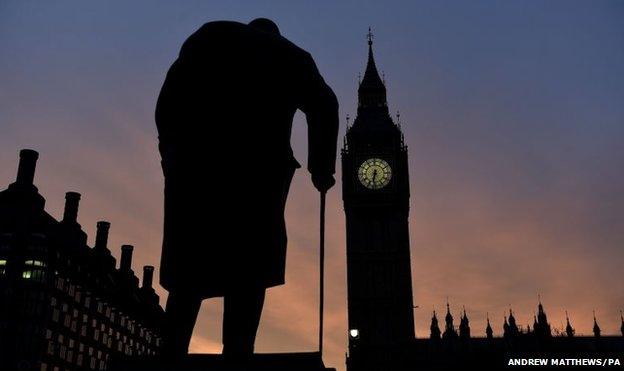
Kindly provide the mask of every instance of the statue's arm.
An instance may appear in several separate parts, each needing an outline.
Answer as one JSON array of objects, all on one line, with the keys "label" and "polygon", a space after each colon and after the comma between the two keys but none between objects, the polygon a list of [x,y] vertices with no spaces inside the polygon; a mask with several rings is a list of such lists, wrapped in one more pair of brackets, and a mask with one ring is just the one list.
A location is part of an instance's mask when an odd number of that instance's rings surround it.
[{"label": "statue's arm", "polygon": [[320,74],[311,56],[307,53],[302,73],[303,78],[302,89],[302,101],[299,108],[305,113],[308,127],[308,169],[312,175],[330,176],[335,173],[338,127],[339,123],[338,116],[338,102],[336,96],[332,90],[326,83]]}]

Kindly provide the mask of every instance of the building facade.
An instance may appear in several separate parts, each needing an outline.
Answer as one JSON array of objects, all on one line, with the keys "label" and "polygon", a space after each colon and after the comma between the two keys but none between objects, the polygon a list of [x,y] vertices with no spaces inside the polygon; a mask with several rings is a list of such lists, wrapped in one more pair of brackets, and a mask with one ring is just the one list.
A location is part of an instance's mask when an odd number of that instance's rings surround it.
[{"label": "building facade", "polygon": [[110,224],[104,221],[98,222],[95,247],[87,246],[87,237],[77,220],[80,194],[68,191],[62,220],[58,221],[44,210],[45,202],[33,182],[38,154],[31,150],[21,150],[16,181],[0,194],[0,359],[7,370],[32,370],[51,371],[74,370],[106,370],[111,356],[146,356],[158,354],[162,342],[160,328],[164,313],[159,304],[159,298],[152,287],[154,267],[143,266],[143,281],[141,286],[131,267],[133,246],[122,245],[120,265],[116,268],[116,261],[107,246]]},{"label": "building facade", "polygon": [[553,334],[544,309],[540,301],[533,326],[525,329],[519,328],[512,311],[505,319],[503,326],[504,336],[495,338],[488,318],[486,329],[473,336],[466,310],[462,313],[457,327],[448,304],[443,326],[439,322],[436,312],[432,316],[429,337],[416,338],[414,332],[412,285],[410,264],[409,227],[409,196],[408,151],[404,141],[398,114],[395,122],[389,114],[385,84],[377,71],[372,48],[372,35],[368,32],[368,60],[365,73],[359,85],[357,115],[352,126],[348,125],[342,152],[342,173],[343,197],[346,220],[347,284],[348,288],[348,352],[346,360],[347,371],[385,371],[454,369],[502,369],[509,355],[530,353],[566,355],[593,354],[600,352],[618,354],[624,353],[624,316],[622,320],[621,336],[601,336],[600,328],[595,320],[593,337],[577,337],[568,319],[565,333]]}]

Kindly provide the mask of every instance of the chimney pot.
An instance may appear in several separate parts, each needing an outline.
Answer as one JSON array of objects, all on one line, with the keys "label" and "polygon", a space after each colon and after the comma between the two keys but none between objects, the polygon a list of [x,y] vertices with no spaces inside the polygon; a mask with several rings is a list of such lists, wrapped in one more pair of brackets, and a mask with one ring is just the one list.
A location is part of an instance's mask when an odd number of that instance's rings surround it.
[{"label": "chimney pot", "polygon": [[154,267],[148,265],[143,267],[143,278],[142,287],[147,289],[152,288],[153,278]]},{"label": "chimney pot", "polygon": [[129,272],[131,271],[131,267],[132,255],[134,247],[131,245],[122,245],[121,250],[120,271],[125,272]]},{"label": "chimney pot", "polygon": [[110,225],[110,223],[106,221],[98,221],[96,227],[97,225],[96,239],[95,244],[95,248],[100,249],[105,249],[107,248],[108,236]]},{"label": "chimney pot", "polygon": [[81,197],[80,193],[74,192],[66,192],[65,199],[66,201],[64,210],[63,221],[67,223],[75,223],[77,220],[77,218],[79,203]]},{"label": "chimney pot", "polygon": [[20,157],[17,174],[16,181],[17,184],[26,185],[32,185],[34,180],[34,176],[36,167],[36,163],[39,155],[38,152],[31,149],[22,149],[19,155]]}]

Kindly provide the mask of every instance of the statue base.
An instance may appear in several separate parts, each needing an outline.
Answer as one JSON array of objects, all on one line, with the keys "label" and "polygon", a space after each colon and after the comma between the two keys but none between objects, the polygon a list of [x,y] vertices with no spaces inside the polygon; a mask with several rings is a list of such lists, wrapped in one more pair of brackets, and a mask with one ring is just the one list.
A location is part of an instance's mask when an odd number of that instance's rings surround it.
[{"label": "statue base", "polygon": [[108,370],[113,371],[166,371],[170,370],[183,371],[335,371],[335,368],[326,368],[322,360],[321,354],[317,352],[307,352],[305,353],[265,353],[257,354],[245,359],[226,359],[220,354],[190,354],[175,365],[166,365],[156,358],[131,358],[112,360]]}]

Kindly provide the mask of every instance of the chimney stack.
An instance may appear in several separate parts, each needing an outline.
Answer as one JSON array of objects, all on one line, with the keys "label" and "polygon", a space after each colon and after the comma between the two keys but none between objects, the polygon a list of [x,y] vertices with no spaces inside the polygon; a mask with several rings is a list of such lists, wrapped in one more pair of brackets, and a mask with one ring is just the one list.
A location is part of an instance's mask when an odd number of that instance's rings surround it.
[{"label": "chimney stack", "polygon": [[131,267],[132,255],[134,247],[131,245],[122,245],[121,250],[121,255],[120,266],[119,270],[123,272],[129,272],[131,271]]},{"label": "chimney stack", "polygon": [[110,223],[105,221],[101,221],[97,222],[97,228],[95,246],[96,249],[106,249],[107,247],[108,238],[108,234],[110,226]]},{"label": "chimney stack", "polygon": [[20,158],[19,162],[17,175],[16,179],[16,183],[20,185],[33,185],[36,163],[39,155],[36,151],[29,149],[22,149],[20,152]]},{"label": "chimney stack", "polygon": [[79,203],[81,197],[80,193],[74,192],[66,192],[65,197],[65,205],[63,218],[63,222],[68,223],[77,223],[77,218]]},{"label": "chimney stack", "polygon": [[152,287],[153,277],[154,267],[148,265],[143,267],[143,275],[142,288],[147,289],[151,289]]}]

